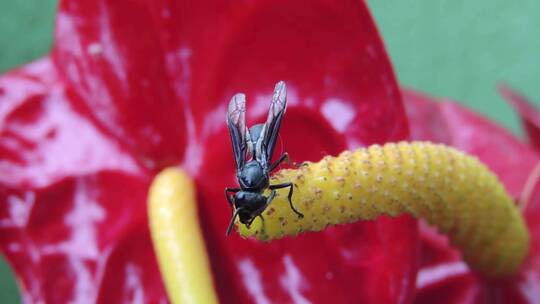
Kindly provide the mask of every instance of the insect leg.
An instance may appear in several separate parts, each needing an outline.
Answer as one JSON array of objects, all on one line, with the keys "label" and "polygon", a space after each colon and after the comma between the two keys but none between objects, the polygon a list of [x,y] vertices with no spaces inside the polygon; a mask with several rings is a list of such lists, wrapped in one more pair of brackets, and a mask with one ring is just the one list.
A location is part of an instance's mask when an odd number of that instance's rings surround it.
[{"label": "insect leg", "polygon": [[304,215],[294,208],[293,204],[292,203],[293,187],[293,183],[289,182],[288,183],[284,183],[280,184],[272,185],[269,186],[269,189],[273,190],[275,189],[279,189],[289,187],[288,199],[291,209],[300,217],[298,218],[302,218],[305,216]]},{"label": "insect leg", "polygon": [[258,217],[260,217],[261,220],[264,224],[264,220],[265,221],[263,216],[261,215],[263,214],[259,214]]},{"label": "insect leg", "polygon": [[249,229],[252,223],[255,219],[257,217],[255,217],[251,219],[246,225],[247,228]]},{"label": "insect leg", "polygon": [[270,166],[269,172],[273,171],[278,165],[284,161],[286,161],[289,165],[290,163],[290,161],[289,156],[287,152],[284,152],[280,157],[275,163]]},{"label": "insect leg", "polygon": [[238,214],[241,209],[240,207],[238,210],[237,208],[235,212],[234,210],[233,216],[232,216],[228,227],[226,232],[226,236],[228,236],[232,230],[234,225],[235,220],[238,215]]},{"label": "insect leg", "polygon": [[231,196],[229,196],[229,192],[234,193],[238,192],[242,189],[238,188],[231,188],[227,187],[224,192],[228,202],[231,208],[231,210],[234,214],[234,203],[231,198]]}]

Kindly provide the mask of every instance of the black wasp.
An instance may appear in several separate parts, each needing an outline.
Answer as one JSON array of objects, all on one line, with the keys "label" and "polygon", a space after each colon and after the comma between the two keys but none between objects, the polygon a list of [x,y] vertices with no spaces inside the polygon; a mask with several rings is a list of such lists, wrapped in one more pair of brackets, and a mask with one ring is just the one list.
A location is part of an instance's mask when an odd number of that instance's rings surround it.
[{"label": "black wasp", "polygon": [[[254,125],[248,130],[245,123],[246,101],[245,95],[241,93],[234,95],[229,104],[226,121],[229,129],[236,165],[236,173],[240,188],[225,188],[225,195],[233,212],[226,234],[229,235],[234,225],[235,220],[238,215],[241,223],[250,226],[254,219],[258,216],[262,218],[261,214],[273,200],[276,194],[276,189],[289,188],[288,199],[291,208],[301,219],[304,215],[296,210],[292,203],[293,183],[289,182],[280,184],[270,185],[269,180],[269,174],[282,162],[288,159],[288,154],[284,153],[275,163],[270,164],[282,119],[286,109],[286,84],[282,80],[276,84],[266,123]],[[267,188],[271,190],[270,194],[267,198],[263,193]],[[232,197],[229,193],[233,193]]]}]

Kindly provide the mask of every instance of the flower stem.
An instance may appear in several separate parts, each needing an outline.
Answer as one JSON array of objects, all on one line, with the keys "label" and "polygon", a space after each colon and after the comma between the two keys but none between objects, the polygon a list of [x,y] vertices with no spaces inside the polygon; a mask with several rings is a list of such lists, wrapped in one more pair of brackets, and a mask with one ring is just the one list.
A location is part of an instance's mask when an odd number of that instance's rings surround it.
[{"label": "flower stem", "polygon": [[169,168],[158,174],[151,185],[148,198],[150,230],[160,269],[170,300],[174,303],[218,303],[214,287],[208,258],[198,219],[195,195],[195,187],[191,179],[185,172],[178,169]]},{"label": "flower stem", "polygon": [[257,217],[249,229],[243,225],[239,225],[239,233],[245,237],[253,236],[258,239],[267,241],[285,236],[293,236],[304,231],[319,231],[330,225],[347,223],[362,220],[372,220],[381,215],[397,216],[406,213],[425,220],[449,236],[451,242],[462,251],[464,259],[471,267],[487,276],[498,276],[515,272],[528,252],[529,236],[522,215],[495,175],[483,164],[475,158],[447,146],[420,142],[407,143],[403,142],[397,144],[375,145],[352,152],[346,151],[335,157],[326,157],[316,163],[307,163],[296,169],[281,170],[273,177],[271,183],[294,182],[293,205],[306,216],[301,220],[290,208],[287,199],[288,190],[280,190],[274,201],[263,213],[264,221]]}]

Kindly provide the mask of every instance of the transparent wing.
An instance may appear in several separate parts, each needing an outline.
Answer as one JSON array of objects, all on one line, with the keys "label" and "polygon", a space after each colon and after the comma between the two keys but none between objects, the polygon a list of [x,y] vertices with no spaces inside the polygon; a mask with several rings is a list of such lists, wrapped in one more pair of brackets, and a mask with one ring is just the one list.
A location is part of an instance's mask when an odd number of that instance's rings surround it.
[{"label": "transparent wing", "polygon": [[246,103],[246,98],[244,94],[238,93],[232,97],[228,107],[227,116],[227,125],[229,129],[230,136],[236,163],[237,170],[243,166],[245,162],[246,148],[246,135],[247,129],[245,121]]},{"label": "transparent wing", "polygon": [[258,154],[260,157],[259,161],[268,165],[271,160],[280,128],[281,121],[285,113],[287,102],[286,84],[282,80],[275,85],[274,92],[268,115],[268,116],[263,128],[262,133],[257,144]]}]

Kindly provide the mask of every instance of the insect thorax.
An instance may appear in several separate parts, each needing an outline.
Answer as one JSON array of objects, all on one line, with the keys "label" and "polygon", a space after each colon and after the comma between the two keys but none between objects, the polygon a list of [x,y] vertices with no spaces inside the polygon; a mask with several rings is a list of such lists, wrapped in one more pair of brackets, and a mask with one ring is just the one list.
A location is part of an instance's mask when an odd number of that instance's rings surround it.
[{"label": "insect thorax", "polygon": [[247,162],[238,173],[238,178],[240,185],[243,190],[250,190],[260,192],[269,186],[269,179],[268,174],[256,160],[252,160]]}]

